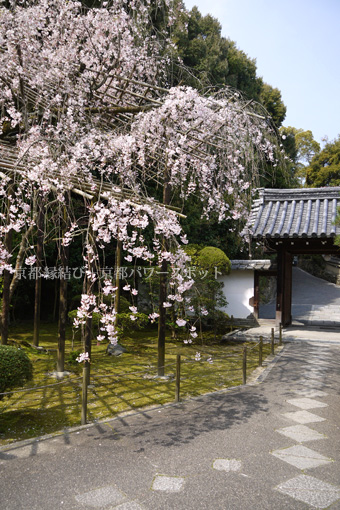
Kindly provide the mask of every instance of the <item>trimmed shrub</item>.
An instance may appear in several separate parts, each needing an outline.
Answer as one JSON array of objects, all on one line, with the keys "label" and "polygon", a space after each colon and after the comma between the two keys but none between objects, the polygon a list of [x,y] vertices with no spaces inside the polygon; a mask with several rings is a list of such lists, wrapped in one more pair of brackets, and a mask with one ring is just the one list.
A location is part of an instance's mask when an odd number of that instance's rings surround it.
[{"label": "trimmed shrub", "polygon": [[22,385],[33,378],[33,366],[25,351],[12,346],[0,345],[0,401],[3,397],[1,393],[11,390],[11,389]]},{"label": "trimmed shrub", "polygon": [[222,274],[229,274],[231,267],[231,263],[229,259],[225,253],[220,249],[215,247],[207,246],[201,250],[198,254],[197,261],[198,266],[202,267],[212,273],[216,271]]}]

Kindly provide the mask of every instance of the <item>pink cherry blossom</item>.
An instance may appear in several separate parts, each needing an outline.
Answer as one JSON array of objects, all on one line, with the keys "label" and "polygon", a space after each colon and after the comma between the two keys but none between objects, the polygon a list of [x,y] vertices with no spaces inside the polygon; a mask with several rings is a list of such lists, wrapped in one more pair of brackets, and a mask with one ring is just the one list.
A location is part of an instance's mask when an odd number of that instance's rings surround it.
[{"label": "pink cherry blossom", "polygon": [[180,318],[176,320],[176,324],[180,327],[182,327],[186,325],[187,321],[183,319],[180,319]]},{"label": "pink cherry blossom", "polygon": [[90,362],[89,354],[86,352],[81,354],[76,358],[76,361],[80,362],[78,363],[85,362]]}]

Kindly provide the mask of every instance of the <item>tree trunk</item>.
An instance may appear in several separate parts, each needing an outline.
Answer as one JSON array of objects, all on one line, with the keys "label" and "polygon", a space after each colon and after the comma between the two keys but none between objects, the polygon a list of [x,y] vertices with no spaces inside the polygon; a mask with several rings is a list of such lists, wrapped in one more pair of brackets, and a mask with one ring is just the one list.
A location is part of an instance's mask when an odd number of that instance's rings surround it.
[{"label": "tree trunk", "polygon": [[[90,316],[86,320],[85,327],[82,332],[83,334],[83,340],[84,352],[88,353],[88,357],[91,358],[92,344],[92,326],[93,322],[92,315],[94,306],[93,308],[92,304],[88,311]],[[90,296],[93,292],[93,283],[91,280],[90,276],[86,276],[86,294]],[[88,368],[87,373],[88,378],[87,383],[89,386],[90,382],[90,363],[86,361],[84,365]],[[94,244],[93,240],[91,226],[90,228],[88,238],[88,244],[92,245]],[[92,264],[94,262],[89,262],[88,269],[93,269]]]},{"label": "tree trunk", "polygon": [[[86,319],[85,329],[84,340],[84,352],[88,353],[89,358],[91,358],[92,337],[92,317]],[[87,385],[91,384],[90,383],[90,364],[87,360],[86,363],[85,361],[87,368],[88,366],[88,370],[87,374],[88,376]]]},{"label": "tree trunk", "polygon": [[66,274],[69,258],[69,248],[65,246],[61,246],[61,265],[63,270],[63,274],[60,280],[59,301],[59,309],[58,342],[58,348],[57,371],[60,372],[64,372],[65,354],[66,329],[67,323],[67,281]]},{"label": "tree trunk", "polygon": [[[6,270],[4,270],[3,277],[2,309],[0,319],[1,341],[2,344],[6,345],[8,341],[9,320],[10,306],[14,292],[19,280],[19,274],[22,267],[27,241],[31,233],[35,227],[33,222],[32,224],[22,237],[19,250],[16,261],[14,274],[11,279],[11,274]],[[11,253],[12,247],[12,238],[13,232],[11,231],[5,235],[4,242],[5,247],[9,253]],[[10,193],[12,192],[10,188]]]},{"label": "tree trunk", "polygon": [[33,342],[33,346],[39,346],[40,320],[41,298],[41,281],[40,272],[42,265],[43,248],[44,236],[44,218],[43,205],[40,201],[39,208],[37,224],[37,246],[36,255],[37,259],[36,264],[37,274],[36,272],[35,289],[34,321]]},{"label": "tree trunk", "polygon": [[35,228],[35,225],[32,221],[32,224],[26,232],[22,236],[18,254],[16,259],[15,270],[10,286],[10,302],[11,302],[13,295],[19,281],[19,275],[22,268],[23,262],[25,255],[26,251],[27,241],[29,237]]},{"label": "tree trunk", "polygon": [[[3,275],[3,285],[2,300],[1,323],[1,343],[6,346],[8,342],[9,324],[10,302],[11,297],[10,292],[11,279],[11,275],[8,270],[4,270]],[[12,243],[13,231],[9,230],[4,237],[4,247],[10,255],[12,250]],[[10,199],[7,202],[7,225],[9,225],[10,220],[9,215]],[[9,195],[13,195],[13,185],[11,184],[9,188]]]},{"label": "tree trunk", "polygon": [[[161,265],[159,295],[159,310],[158,333],[158,376],[164,376],[165,356],[165,348],[166,326],[166,309],[163,305],[167,298],[167,279],[168,265],[167,261],[163,260]],[[170,205],[171,193],[171,188],[169,182],[169,176],[166,175],[163,191],[163,205]],[[163,250],[166,250],[166,241],[163,236]]]},{"label": "tree trunk", "polygon": [[161,265],[160,283],[159,292],[159,310],[158,333],[158,376],[164,376],[165,356],[165,349],[166,327],[166,308],[164,308],[163,304],[166,300],[167,296],[167,273],[168,265],[167,261],[163,261]]},{"label": "tree trunk", "polygon": [[[120,269],[121,265],[122,249],[122,241],[118,240],[117,241],[116,254],[115,273],[116,277],[115,282],[116,291],[115,292],[115,311],[117,315],[119,313],[120,299]],[[116,314],[115,321],[115,327],[117,327],[118,323],[118,319]]]},{"label": "tree trunk", "polygon": [[[8,270],[4,270],[3,275],[3,283],[2,302],[1,325],[1,343],[6,346],[8,342],[9,324],[10,300],[10,294],[11,274]],[[5,236],[4,244],[7,251],[11,254],[12,246],[12,231],[9,231]]]}]

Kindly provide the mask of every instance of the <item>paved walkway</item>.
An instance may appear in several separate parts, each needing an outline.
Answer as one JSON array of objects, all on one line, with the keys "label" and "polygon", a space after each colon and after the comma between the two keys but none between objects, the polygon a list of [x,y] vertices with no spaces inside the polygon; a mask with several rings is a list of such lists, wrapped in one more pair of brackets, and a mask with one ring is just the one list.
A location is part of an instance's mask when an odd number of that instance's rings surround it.
[{"label": "paved walkway", "polygon": [[[340,345],[340,330],[339,326],[328,325],[312,326],[305,326],[295,322],[293,324],[282,329],[282,338],[284,342],[300,342],[336,344]],[[239,330],[227,335],[231,338],[235,339],[253,341],[258,341],[261,335],[265,342],[270,342],[271,336],[271,331],[274,327],[274,340],[276,344],[279,342],[279,328],[275,326],[275,321],[267,321],[258,326],[245,330]]]},{"label": "paved walkway", "polygon": [[[334,284],[313,276],[299,268],[293,266],[292,283],[292,314],[293,320],[302,324],[325,325],[340,325],[340,286]],[[260,305],[259,313],[261,318],[269,319],[275,317],[275,303],[274,301],[266,305]]]},{"label": "paved walkway", "polygon": [[340,509],[340,430],[339,426],[340,346],[325,341],[321,343],[298,342],[286,344],[282,352],[261,376],[262,381],[229,391],[212,394],[179,404],[143,412],[91,426],[56,437],[26,445],[18,444],[0,450],[0,508],[6,510],[75,510],[86,509],[121,510],[227,510],[272,510]]}]

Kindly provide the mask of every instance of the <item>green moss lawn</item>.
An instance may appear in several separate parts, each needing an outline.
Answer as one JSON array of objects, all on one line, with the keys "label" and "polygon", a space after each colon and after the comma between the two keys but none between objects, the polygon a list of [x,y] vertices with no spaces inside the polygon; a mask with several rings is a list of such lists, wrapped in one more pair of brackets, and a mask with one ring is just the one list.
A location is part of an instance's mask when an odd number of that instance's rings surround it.
[{"label": "green moss lawn", "polygon": [[[242,356],[243,344],[221,344],[214,342],[207,333],[204,337],[204,346],[201,341],[194,345],[186,345],[180,340],[175,341],[167,337],[165,379],[157,378],[157,334],[155,330],[142,330],[125,337],[121,342],[128,352],[119,357],[109,356],[105,354],[106,344],[93,345],[91,359],[91,384],[88,390],[88,421],[99,420],[115,416],[119,413],[147,406],[160,405],[174,401],[175,391],[176,355],[181,353],[181,395],[182,399],[242,384]],[[80,424],[81,409],[82,365],[72,362],[72,333],[70,328],[66,346],[65,369],[70,373],[61,380],[57,380],[53,373],[56,369],[57,326],[53,324],[41,324],[40,345],[45,351],[38,351],[29,346],[32,342],[32,327],[29,323],[12,327],[9,340],[25,350],[33,363],[34,379],[23,388],[0,401],[0,445],[57,431]],[[248,343],[248,374],[258,366],[258,347]],[[77,350],[82,351],[80,340],[74,339],[73,352]],[[270,346],[265,344],[263,350],[264,358],[270,353]],[[196,351],[201,353],[201,361],[195,361]],[[212,363],[206,360],[212,357]]]}]

